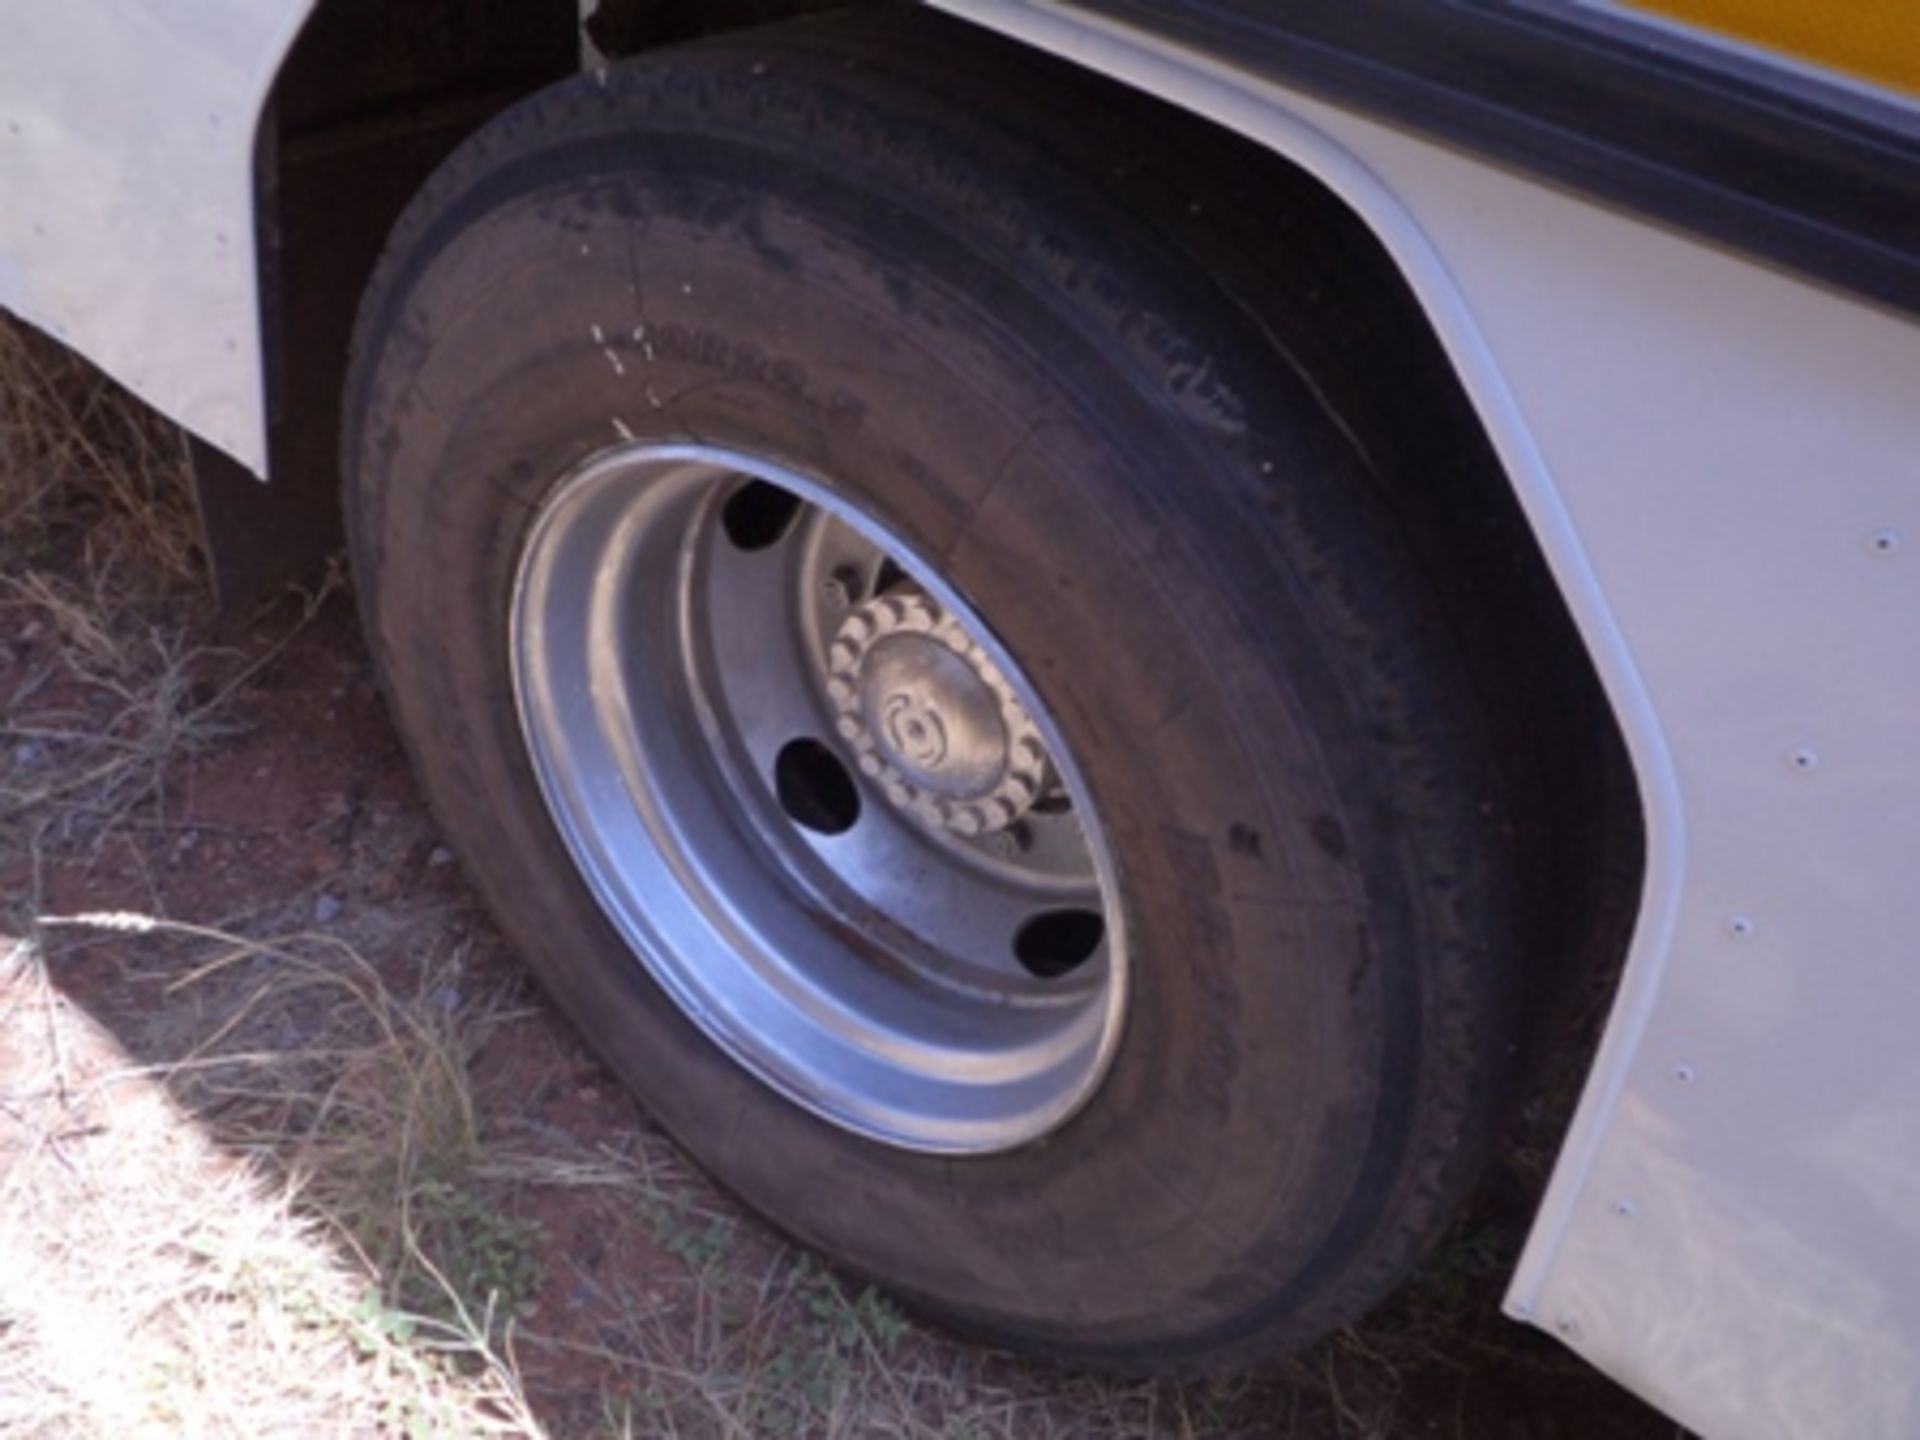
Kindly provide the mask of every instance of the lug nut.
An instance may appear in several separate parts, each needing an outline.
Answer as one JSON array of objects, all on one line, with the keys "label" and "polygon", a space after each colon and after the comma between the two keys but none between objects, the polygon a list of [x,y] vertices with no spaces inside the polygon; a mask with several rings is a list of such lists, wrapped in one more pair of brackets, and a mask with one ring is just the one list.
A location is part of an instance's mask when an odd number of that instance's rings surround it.
[{"label": "lug nut", "polygon": [[849,607],[860,599],[863,588],[861,577],[856,567],[844,564],[835,568],[821,584],[827,602],[838,607]]},{"label": "lug nut", "polygon": [[1032,830],[1022,821],[1017,821],[1005,828],[991,833],[987,838],[988,845],[992,852],[1004,858],[1013,858],[1023,853],[1032,846]]}]

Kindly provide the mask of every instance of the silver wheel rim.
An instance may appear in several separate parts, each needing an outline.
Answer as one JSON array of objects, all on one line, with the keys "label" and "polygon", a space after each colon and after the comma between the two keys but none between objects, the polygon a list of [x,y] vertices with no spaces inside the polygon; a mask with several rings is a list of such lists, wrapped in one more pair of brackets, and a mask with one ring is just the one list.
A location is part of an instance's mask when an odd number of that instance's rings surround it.
[{"label": "silver wheel rim", "polygon": [[1118,1041],[1127,981],[1125,939],[1110,853],[1073,759],[1033,688],[979,616],[918,554],[819,478],[757,457],[696,444],[636,443],[598,454],[559,482],[529,529],[511,602],[511,671],[519,717],[545,801],[590,891],[642,965],[703,1032],[761,1080],[813,1113],[856,1134],[915,1151],[983,1153],[1019,1146],[1057,1129],[1098,1089]]}]

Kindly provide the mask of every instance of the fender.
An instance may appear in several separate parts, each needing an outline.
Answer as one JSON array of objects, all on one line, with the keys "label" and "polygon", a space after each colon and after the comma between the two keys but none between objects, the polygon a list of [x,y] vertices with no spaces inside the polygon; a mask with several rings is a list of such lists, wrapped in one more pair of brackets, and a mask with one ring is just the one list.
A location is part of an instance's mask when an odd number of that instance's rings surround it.
[{"label": "fender", "polygon": [[1509,1313],[1545,1327],[1630,1387],[1706,1434],[1907,1436],[1920,1424],[1920,1236],[1920,1073],[1907,1018],[1920,1010],[1920,972],[1909,962],[1920,899],[1906,872],[1920,845],[1920,675],[1910,631],[1920,596],[1920,330],[1908,318],[1566,192],[1078,7],[944,0],[948,8],[1181,105],[1269,146],[1317,176],[1360,215],[1408,278],[1485,424],[1579,626],[1629,745],[1645,812],[1647,867],[1635,938],[1600,1050],[1508,1297]]},{"label": "fender", "polygon": [[[188,431],[203,535],[220,599],[231,609],[316,571],[339,546],[338,399],[356,304],[387,232],[407,199],[458,140],[511,101],[577,68],[581,55],[578,0],[212,0],[141,6],[86,0],[55,6],[0,0],[0,196],[0,303],[80,351]],[[253,481],[273,473],[271,495]]]},{"label": "fender", "polygon": [[[263,106],[312,0],[211,0],[204,4],[130,7],[107,0],[76,0],[56,6],[9,0],[0,9],[0,196],[0,304],[79,351],[165,415],[260,475],[268,468],[256,233],[255,146]],[[83,57],[89,73],[83,84],[56,57]]]}]

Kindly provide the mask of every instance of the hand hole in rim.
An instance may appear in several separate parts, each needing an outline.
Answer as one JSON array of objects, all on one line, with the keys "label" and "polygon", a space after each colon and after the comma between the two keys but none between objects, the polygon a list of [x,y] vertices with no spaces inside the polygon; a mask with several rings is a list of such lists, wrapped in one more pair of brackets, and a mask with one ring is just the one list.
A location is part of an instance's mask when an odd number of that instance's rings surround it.
[{"label": "hand hole in rim", "polygon": [[797,824],[822,835],[838,835],[850,830],[860,817],[861,805],[858,787],[843,761],[828,746],[810,737],[794,739],[781,748],[775,763],[775,788],[782,810]]},{"label": "hand hole in rim", "polygon": [[1105,936],[1105,924],[1101,914],[1091,910],[1072,908],[1044,912],[1027,920],[1015,935],[1013,946],[1015,956],[1028,972],[1041,979],[1057,979],[1076,970],[1096,954]]},{"label": "hand hole in rim", "polygon": [[756,551],[770,548],[789,534],[804,504],[799,497],[766,481],[752,479],[729,497],[722,508],[721,524],[731,542],[741,550]]}]

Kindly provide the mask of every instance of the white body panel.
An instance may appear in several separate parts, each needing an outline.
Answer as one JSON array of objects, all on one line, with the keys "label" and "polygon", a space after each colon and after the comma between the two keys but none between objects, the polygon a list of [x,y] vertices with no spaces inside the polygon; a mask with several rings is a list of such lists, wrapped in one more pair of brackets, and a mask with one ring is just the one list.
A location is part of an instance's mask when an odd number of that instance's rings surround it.
[{"label": "white body panel", "polygon": [[256,471],[265,468],[261,346],[254,232],[254,143],[259,110],[311,0],[0,0],[0,307],[16,312],[93,359],[148,402]]},{"label": "white body panel", "polygon": [[[1318,176],[1365,218],[1409,277],[1478,407],[1575,614],[1626,732],[1647,809],[1649,864],[1642,913],[1616,1008],[1509,1302],[1709,1436],[1920,1437],[1920,1050],[1908,1038],[1920,1013],[1920,886],[1908,882],[1920,828],[1920,327],[1374,122],[1068,11],[996,0],[945,0],[950,9],[1178,101],[1285,154]],[[258,470],[264,451],[251,234],[252,121],[308,0],[0,1],[0,302],[59,333],[171,415]],[[98,72],[86,92],[70,78],[75,54]]]}]

